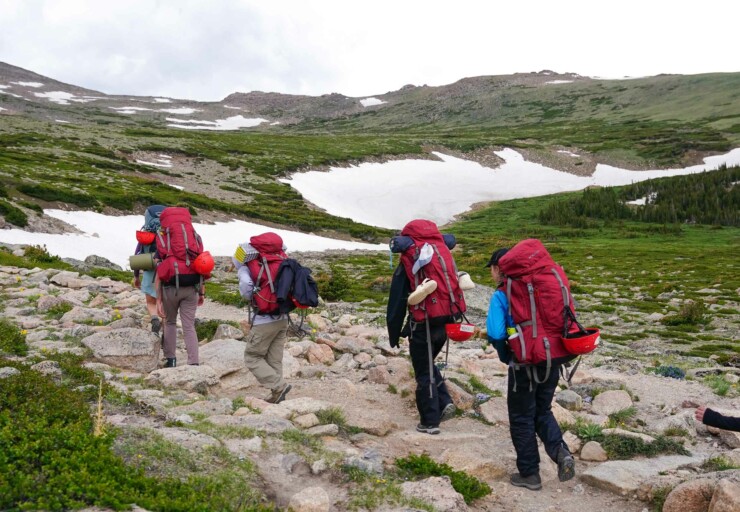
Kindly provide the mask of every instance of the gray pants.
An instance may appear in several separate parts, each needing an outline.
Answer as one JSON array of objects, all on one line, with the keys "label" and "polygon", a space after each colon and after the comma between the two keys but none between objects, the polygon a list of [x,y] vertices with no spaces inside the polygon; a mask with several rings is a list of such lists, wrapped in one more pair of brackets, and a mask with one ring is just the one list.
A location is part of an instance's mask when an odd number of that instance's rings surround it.
[{"label": "gray pants", "polygon": [[244,355],[245,365],[262,385],[271,389],[280,389],[284,384],[282,373],[282,365],[283,351],[287,336],[288,319],[284,319],[262,324],[253,325],[246,339],[246,346]]},{"label": "gray pants", "polygon": [[173,286],[163,286],[162,301],[165,314],[164,339],[164,354],[166,358],[176,358],[177,328],[176,324],[178,311],[180,315],[186,349],[188,356],[188,364],[199,364],[198,341],[194,323],[199,296],[196,286],[180,286],[179,291]]}]

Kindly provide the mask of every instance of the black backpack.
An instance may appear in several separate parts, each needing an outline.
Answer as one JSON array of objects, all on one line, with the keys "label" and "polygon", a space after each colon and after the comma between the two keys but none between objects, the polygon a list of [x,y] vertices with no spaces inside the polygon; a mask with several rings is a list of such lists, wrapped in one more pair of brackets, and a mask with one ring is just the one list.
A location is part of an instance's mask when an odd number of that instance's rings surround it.
[{"label": "black backpack", "polygon": [[311,275],[312,271],[308,268],[303,266],[297,261],[291,258],[287,258],[281,262],[280,266],[277,273],[276,284],[276,289],[277,301],[279,305],[280,313],[287,313],[296,308],[303,309],[318,306],[318,287],[315,281]]}]

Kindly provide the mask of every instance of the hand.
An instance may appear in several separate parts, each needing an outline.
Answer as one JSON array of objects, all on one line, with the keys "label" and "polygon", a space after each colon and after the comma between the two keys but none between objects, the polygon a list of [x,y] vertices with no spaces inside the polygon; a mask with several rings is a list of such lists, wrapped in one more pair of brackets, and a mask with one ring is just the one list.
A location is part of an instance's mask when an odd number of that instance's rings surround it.
[{"label": "hand", "polygon": [[135,276],[133,284],[135,288],[140,289],[141,285],[141,281],[140,278],[136,277]]},{"label": "hand", "polygon": [[706,406],[701,406],[695,410],[695,419],[700,422],[703,423],[704,415],[706,410]]},{"label": "hand", "polygon": [[160,297],[158,297],[156,303],[157,313],[161,318],[165,318],[166,317],[163,306],[163,303]]},{"label": "hand", "polygon": [[201,294],[199,294],[198,302],[197,304],[198,306],[202,306],[204,304],[204,300],[205,296]]}]

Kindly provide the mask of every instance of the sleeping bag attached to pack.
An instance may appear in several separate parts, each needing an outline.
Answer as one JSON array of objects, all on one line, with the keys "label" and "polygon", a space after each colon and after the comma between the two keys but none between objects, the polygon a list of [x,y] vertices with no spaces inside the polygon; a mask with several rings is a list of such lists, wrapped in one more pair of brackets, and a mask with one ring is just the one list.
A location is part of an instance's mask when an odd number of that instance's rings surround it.
[{"label": "sleeping bag attached to pack", "polygon": [[249,269],[254,285],[254,290],[250,306],[257,315],[281,315],[277,294],[277,276],[281,264],[287,257],[285,252],[282,238],[274,232],[267,232],[250,238],[249,244],[258,254],[252,259],[245,263]]}]

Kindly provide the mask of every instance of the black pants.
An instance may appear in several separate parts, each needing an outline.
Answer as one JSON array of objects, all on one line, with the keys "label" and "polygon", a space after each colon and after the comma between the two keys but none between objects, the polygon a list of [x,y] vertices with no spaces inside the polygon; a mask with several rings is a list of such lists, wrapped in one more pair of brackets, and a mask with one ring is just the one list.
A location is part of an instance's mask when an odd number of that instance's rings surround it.
[{"label": "black pants", "polygon": [[538,381],[545,377],[545,369],[537,367],[521,367],[517,370],[509,366],[507,402],[511,437],[517,456],[517,468],[522,476],[528,476],[539,473],[539,464],[540,460],[536,436],[541,439],[549,457],[556,462],[559,449],[564,445],[561,430],[551,410],[552,402],[559,378],[560,365],[552,365],[548,379],[540,385],[531,378],[529,372],[537,372]]},{"label": "black pants", "polygon": [[[434,366],[433,371],[436,386],[432,386],[430,397],[430,367],[427,339],[426,324],[417,324],[411,334],[410,353],[417,383],[416,394],[416,402],[420,417],[421,424],[428,426],[439,426],[442,410],[452,402],[446,385],[439,370]],[[447,338],[444,326],[431,326],[430,330],[433,361],[445,345]]]}]

